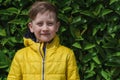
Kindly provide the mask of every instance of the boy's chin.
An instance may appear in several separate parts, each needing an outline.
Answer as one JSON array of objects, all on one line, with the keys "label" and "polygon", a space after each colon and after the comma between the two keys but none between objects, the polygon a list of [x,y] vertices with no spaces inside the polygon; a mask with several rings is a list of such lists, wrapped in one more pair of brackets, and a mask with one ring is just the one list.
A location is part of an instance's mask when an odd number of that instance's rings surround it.
[{"label": "boy's chin", "polygon": [[52,39],[43,39],[39,40],[39,42],[43,42],[48,43],[46,42],[51,42]]},{"label": "boy's chin", "polygon": [[55,36],[51,37],[41,37],[37,40],[40,40],[37,42],[47,42],[45,43],[49,42],[48,43],[52,41],[54,37]]}]

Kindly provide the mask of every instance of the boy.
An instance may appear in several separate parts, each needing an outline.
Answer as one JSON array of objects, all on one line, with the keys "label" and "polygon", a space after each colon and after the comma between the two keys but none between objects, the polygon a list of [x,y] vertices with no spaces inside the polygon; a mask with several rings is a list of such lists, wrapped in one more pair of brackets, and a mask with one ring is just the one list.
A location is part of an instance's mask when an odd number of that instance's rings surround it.
[{"label": "boy", "polygon": [[38,1],[33,4],[29,12],[30,21],[28,25],[30,32],[26,35],[24,39],[24,43],[26,47],[22,49],[18,50],[18,52],[16,53],[12,63],[11,66],[9,74],[7,80],[79,80],[79,76],[78,72],[75,58],[74,54],[72,50],[64,46],[60,45],[59,41],[59,37],[56,34],[57,30],[58,31],[60,24],[57,18],[57,11],[55,7],[51,4],[47,2],[40,2]]}]

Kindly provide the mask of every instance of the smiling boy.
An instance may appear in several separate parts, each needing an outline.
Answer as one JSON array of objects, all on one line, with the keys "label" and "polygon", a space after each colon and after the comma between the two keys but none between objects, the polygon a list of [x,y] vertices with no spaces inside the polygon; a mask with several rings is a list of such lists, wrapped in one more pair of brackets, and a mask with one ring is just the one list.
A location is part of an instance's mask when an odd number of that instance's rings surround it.
[{"label": "smiling boy", "polygon": [[[24,37],[24,40],[25,48],[23,48],[17,51],[12,62],[9,74],[7,80],[80,80],[77,67],[75,58],[74,54],[72,50],[64,46],[59,43],[59,38],[56,33],[58,31],[60,24],[60,23],[57,18],[57,10],[55,6],[47,2],[42,2],[38,1],[33,4],[29,12],[29,16],[31,21],[28,23],[29,31],[30,29],[30,34],[26,34],[28,35]],[[34,38],[30,36],[32,35],[36,39],[32,39]]]}]

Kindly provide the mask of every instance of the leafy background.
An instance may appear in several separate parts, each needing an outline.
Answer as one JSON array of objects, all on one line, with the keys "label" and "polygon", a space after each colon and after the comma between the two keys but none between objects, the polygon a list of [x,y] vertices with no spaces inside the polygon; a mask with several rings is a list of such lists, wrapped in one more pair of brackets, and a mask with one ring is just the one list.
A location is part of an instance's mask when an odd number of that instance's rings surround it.
[{"label": "leafy background", "polygon": [[[75,53],[80,74],[81,80],[120,80],[120,33],[120,0],[46,0],[49,1],[55,5],[59,8],[59,18],[61,22],[61,26],[59,31],[58,33],[60,36],[61,40],[61,44],[65,45],[73,49]],[[37,0],[0,0],[0,80],[6,80],[7,75],[8,75],[10,65],[14,55],[17,50],[23,47],[24,47],[23,42],[23,38],[24,34],[26,31],[28,21],[28,11],[32,3],[36,1]]]}]

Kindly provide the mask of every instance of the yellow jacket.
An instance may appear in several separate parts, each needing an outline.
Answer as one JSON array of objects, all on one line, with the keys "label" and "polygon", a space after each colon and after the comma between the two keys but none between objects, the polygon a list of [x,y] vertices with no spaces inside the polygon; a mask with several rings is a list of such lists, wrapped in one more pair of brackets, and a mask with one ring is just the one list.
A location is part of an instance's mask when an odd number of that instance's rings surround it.
[{"label": "yellow jacket", "polygon": [[[7,80],[80,80],[77,68],[75,57],[73,51],[66,47],[59,44],[59,38],[56,36],[54,40],[51,42],[46,44],[46,47],[44,51],[43,48],[44,43],[37,43],[33,41],[30,39],[24,38],[24,43],[26,47],[17,51],[12,62],[9,74]],[[44,53],[45,51],[45,55]]]}]

